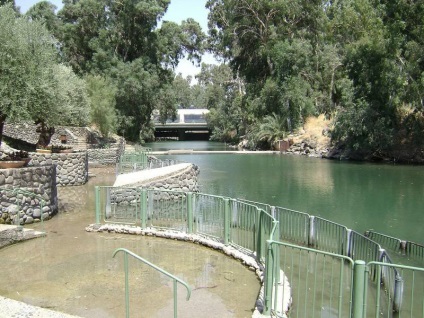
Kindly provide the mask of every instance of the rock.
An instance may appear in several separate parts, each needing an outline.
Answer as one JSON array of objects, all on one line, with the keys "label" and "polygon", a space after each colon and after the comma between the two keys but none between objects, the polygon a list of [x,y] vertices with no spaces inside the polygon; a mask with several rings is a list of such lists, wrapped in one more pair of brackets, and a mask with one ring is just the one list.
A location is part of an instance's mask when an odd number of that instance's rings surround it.
[{"label": "rock", "polygon": [[34,217],[32,218],[40,218],[41,216],[41,210],[39,209],[34,209],[33,212],[32,216]]},{"label": "rock", "polygon": [[13,204],[11,205],[7,208],[7,212],[12,215],[14,215],[18,213],[19,211],[19,207],[16,205]]},{"label": "rock", "polygon": [[25,224],[30,224],[34,223],[34,219],[30,216],[26,216],[26,219],[24,221]]}]

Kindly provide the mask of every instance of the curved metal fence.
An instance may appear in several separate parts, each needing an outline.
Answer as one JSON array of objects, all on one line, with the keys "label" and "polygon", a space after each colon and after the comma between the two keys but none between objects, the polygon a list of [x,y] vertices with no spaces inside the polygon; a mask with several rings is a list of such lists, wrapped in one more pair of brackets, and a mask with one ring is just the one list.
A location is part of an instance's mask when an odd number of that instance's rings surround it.
[{"label": "curved metal fence", "polygon": [[[96,223],[115,222],[113,213],[109,207],[114,206],[115,211],[133,209],[134,213],[124,213],[127,218],[126,222],[146,227],[177,230],[183,232],[201,235],[228,245],[232,245],[247,253],[255,255],[257,261],[263,264],[267,270],[264,303],[264,313],[280,316],[283,302],[287,301],[287,295],[278,291],[281,286],[280,268],[288,275],[292,290],[293,304],[290,317],[346,317],[363,318],[365,311],[360,308],[370,307],[381,302],[379,298],[367,298],[364,294],[366,290],[363,284],[368,284],[368,291],[378,292],[379,297],[384,298],[384,309],[378,311],[378,317],[392,317],[392,313],[405,313],[405,317],[421,317],[414,315],[408,316],[410,311],[405,311],[402,304],[411,303],[411,300],[405,300],[403,291],[409,288],[402,284],[403,278],[385,250],[375,241],[342,225],[300,212],[253,202],[200,193],[131,188],[96,187]],[[412,303],[424,302],[424,281],[414,281],[413,293],[405,295],[416,298]],[[380,263],[380,267],[367,264]],[[367,273],[367,279],[365,279],[365,268]],[[358,270],[363,267],[363,273]]]}]

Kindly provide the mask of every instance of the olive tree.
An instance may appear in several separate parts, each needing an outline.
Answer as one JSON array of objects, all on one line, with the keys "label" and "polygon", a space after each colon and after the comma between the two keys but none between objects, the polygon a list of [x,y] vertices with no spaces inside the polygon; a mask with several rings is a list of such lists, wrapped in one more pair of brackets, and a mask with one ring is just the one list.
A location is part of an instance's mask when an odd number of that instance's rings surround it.
[{"label": "olive tree", "polygon": [[17,17],[15,12],[10,5],[0,6],[0,126],[0,143],[2,136],[3,126],[6,119],[10,122],[23,121],[34,121],[42,117],[48,122],[55,117],[56,112],[55,87],[55,74],[54,70],[57,53],[55,41],[43,25],[36,21],[29,21],[25,18]]}]

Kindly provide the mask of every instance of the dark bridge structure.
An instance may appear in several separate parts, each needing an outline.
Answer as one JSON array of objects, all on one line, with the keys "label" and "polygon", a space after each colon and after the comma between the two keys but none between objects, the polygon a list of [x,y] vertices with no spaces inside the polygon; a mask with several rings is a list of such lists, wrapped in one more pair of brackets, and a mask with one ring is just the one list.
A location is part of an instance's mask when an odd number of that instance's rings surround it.
[{"label": "dark bridge structure", "polygon": [[163,124],[159,122],[159,120],[154,119],[155,129],[155,138],[165,138],[183,140],[209,140],[210,134],[211,132],[207,125],[206,118],[206,114],[210,111],[206,109],[179,109],[177,112],[177,118],[173,121],[169,120]]}]

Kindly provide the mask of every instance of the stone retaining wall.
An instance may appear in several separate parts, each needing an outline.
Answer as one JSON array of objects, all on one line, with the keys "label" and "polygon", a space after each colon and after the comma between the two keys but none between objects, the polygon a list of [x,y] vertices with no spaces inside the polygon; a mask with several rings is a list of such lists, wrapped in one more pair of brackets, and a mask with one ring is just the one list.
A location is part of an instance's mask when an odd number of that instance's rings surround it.
[{"label": "stone retaining wall", "polygon": [[162,190],[169,190],[189,192],[199,192],[197,178],[198,178],[199,170],[198,166],[191,164],[188,168],[182,170],[175,174],[168,175],[156,180],[149,181],[140,185],[147,188]]},{"label": "stone retaining wall", "polygon": [[[199,172],[198,166],[191,164],[185,168],[172,174],[164,175],[156,179],[145,182],[136,182],[123,186],[124,188],[111,189],[111,203],[130,204],[138,200],[140,193],[135,189],[125,189],[125,187],[139,187],[157,190],[182,191],[187,192],[198,192],[198,184],[197,180]],[[154,200],[177,200],[184,194],[180,194],[169,192],[161,192],[160,195],[154,195]],[[146,169],[146,173],[150,172]],[[162,167],[157,169],[163,169]]]},{"label": "stone retaining wall", "polygon": [[[21,224],[29,224],[35,222],[40,221],[42,216],[44,220],[51,218],[58,210],[56,179],[56,170],[54,165],[48,165],[44,166],[9,169],[0,169],[0,223],[5,224],[12,224],[18,213]],[[44,200],[44,206],[41,205],[40,199]],[[28,194],[33,193],[36,195]]]},{"label": "stone retaining wall", "polygon": [[59,186],[64,186],[84,185],[88,180],[88,160],[87,153],[85,152],[67,153],[30,153],[31,160],[28,166],[37,167],[54,164],[56,167],[56,181]]},{"label": "stone retaining wall", "polygon": [[119,147],[115,148],[99,149],[87,149],[88,157],[88,161],[91,162],[107,165],[115,165],[118,161],[122,152],[123,152],[123,148]]}]

